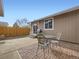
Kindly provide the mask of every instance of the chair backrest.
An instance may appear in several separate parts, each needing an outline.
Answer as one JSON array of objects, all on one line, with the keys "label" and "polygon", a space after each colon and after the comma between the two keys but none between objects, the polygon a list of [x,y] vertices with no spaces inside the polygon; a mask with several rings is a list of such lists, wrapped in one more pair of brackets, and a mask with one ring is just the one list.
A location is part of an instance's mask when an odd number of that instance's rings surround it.
[{"label": "chair backrest", "polygon": [[42,44],[46,41],[45,40],[44,38],[45,38],[43,34],[44,33],[40,33],[36,35],[38,36],[37,37],[38,43]]},{"label": "chair backrest", "polygon": [[60,40],[62,33],[61,31],[61,33],[57,33],[56,38],[58,40]]}]

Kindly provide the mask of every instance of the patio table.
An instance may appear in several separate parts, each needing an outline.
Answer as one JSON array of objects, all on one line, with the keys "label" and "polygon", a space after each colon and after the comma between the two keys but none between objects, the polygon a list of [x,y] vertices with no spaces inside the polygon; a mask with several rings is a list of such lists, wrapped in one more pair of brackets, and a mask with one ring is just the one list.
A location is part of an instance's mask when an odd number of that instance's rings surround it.
[{"label": "patio table", "polygon": [[56,38],[56,36],[50,35],[45,35],[46,38],[53,38],[51,39]]},{"label": "patio table", "polygon": [[47,36],[46,34],[45,39],[52,41],[53,40],[54,41],[58,41],[56,38],[56,36],[48,35]]},{"label": "patio table", "polygon": [[56,47],[58,44],[59,46],[58,42],[61,40],[58,40],[56,36],[50,35],[46,36],[45,37],[45,38],[48,42],[49,40],[50,46],[51,48],[54,43]]}]

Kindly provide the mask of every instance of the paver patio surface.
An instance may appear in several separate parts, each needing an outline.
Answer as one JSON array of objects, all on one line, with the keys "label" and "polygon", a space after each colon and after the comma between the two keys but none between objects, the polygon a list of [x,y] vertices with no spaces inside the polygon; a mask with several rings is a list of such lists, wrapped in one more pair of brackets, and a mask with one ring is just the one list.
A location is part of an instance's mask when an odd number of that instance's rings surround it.
[{"label": "paver patio surface", "polygon": [[[46,52],[46,58],[45,59],[79,59],[79,51],[72,50],[67,48],[65,48],[58,46],[52,46],[52,50],[50,50],[49,55],[46,51],[45,54]],[[22,58],[23,59],[44,59],[44,56],[43,51],[40,49],[38,53],[38,56],[36,56],[36,54],[37,44],[32,44],[34,45],[31,45],[27,47],[22,48],[18,50]]]},{"label": "paver patio surface", "polygon": [[[39,50],[38,57],[34,55],[36,55],[37,45],[37,41],[38,40],[27,37],[24,37],[26,38],[22,38],[16,39],[18,38],[11,40],[4,40],[4,43],[0,43],[0,56],[5,54],[12,53],[10,52],[18,50],[19,53],[22,58],[23,59],[44,59],[44,57],[43,52],[40,48]],[[51,50],[49,51],[49,55],[46,51],[46,58],[45,59],[79,59],[79,51],[74,50],[62,47],[58,46],[55,46],[53,45]],[[1,41],[0,40],[0,42],[1,42]],[[7,59],[7,58],[6,57],[6,59]]]}]

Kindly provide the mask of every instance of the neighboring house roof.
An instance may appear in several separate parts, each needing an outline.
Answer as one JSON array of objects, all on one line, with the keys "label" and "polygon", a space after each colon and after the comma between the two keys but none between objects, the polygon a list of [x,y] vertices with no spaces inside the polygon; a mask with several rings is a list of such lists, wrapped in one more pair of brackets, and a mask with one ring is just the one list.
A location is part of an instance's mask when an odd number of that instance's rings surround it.
[{"label": "neighboring house roof", "polygon": [[32,22],[41,21],[39,20],[44,20],[44,19],[49,17],[53,17],[66,13],[77,10],[79,9],[79,6],[75,6],[77,7],[73,7],[69,9],[62,11],[59,12],[51,15],[49,15],[45,17],[32,21]]},{"label": "neighboring house roof", "polygon": [[0,16],[4,16],[3,11],[3,7],[2,0],[0,0]]},{"label": "neighboring house roof", "polygon": [[10,25],[6,22],[1,22],[0,20],[0,26],[7,26]]}]

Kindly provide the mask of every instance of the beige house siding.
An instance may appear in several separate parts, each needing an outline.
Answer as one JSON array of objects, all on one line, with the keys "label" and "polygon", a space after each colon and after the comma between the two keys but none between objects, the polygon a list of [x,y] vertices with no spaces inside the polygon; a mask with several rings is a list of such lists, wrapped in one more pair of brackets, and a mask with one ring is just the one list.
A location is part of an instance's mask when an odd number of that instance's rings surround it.
[{"label": "beige house siding", "polygon": [[39,27],[40,29],[44,29],[44,19],[43,21],[39,21]]},{"label": "beige house siding", "polygon": [[55,19],[55,31],[61,32],[62,31],[63,32],[63,36],[62,36],[64,41],[65,39],[67,41],[79,43],[79,26],[78,28],[79,22],[78,24],[79,20],[79,10],[76,11],[72,12],[71,12],[58,16],[57,16],[53,19]]},{"label": "beige house siding", "polygon": [[3,16],[3,11],[2,0],[0,0],[0,16]]},{"label": "beige house siding", "polygon": [[77,28],[76,29],[77,37],[77,41],[79,44],[79,11],[78,14],[76,18],[77,18],[77,22],[76,20],[77,24],[76,22]]},{"label": "beige house siding", "polygon": [[[43,29],[45,33],[53,35],[54,32],[62,32],[62,35],[61,40],[63,40],[73,42],[79,43],[79,10],[75,10],[75,11],[70,12],[60,15],[54,17],[50,17],[47,19],[54,18],[54,30],[44,30],[44,20],[38,21],[34,23],[38,23],[38,27]],[[45,17],[45,19],[46,19],[46,18]]]}]

